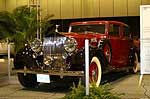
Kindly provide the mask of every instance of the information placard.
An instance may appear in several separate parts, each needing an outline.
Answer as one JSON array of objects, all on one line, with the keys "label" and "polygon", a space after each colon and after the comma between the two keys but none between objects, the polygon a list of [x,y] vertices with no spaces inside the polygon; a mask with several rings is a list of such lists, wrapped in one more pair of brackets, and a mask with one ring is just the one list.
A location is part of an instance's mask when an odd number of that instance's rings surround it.
[{"label": "information placard", "polygon": [[141,5],[140,8],[140,43],[141,47],[140,48],[141,64],[141,74],[150,74],[150,5]]}]

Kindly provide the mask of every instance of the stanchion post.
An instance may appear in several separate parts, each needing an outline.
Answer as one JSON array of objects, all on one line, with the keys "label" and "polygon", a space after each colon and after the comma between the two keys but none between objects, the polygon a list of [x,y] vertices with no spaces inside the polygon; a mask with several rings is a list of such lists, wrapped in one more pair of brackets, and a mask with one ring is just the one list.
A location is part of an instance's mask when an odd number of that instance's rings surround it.
[{"label": "stanchion post", "polygon": [[141,74],[140,77],[139,82],[139,86],[141,86],[143,78],[143,74]]},{"label": "stanchion post", "polygon": [[10,82],[10,45],[9,41],[7,41],[7,45],[8,53],[8,79]]},{"label": "stanchion post", "polygon": [[89,95],[89,40],[86,39],[85,42],[85,81],[86,91],[86,95]]}]

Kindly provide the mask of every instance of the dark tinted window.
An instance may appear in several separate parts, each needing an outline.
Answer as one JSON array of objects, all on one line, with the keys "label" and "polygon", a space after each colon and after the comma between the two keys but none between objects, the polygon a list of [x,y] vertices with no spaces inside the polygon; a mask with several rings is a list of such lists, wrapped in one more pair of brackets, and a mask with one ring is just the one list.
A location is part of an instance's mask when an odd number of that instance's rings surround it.
[{"label": "dark tinted window", "polygon": [[71,32],[76,32],[81,33],[82,31],[82,33],[87,31],[91,32],[104,33],[105,33],[105,24],[97,24],[95,25],[80,25],[72,26]]},{"label": "dark tinted window", "polygon": [[110,24],[109,33],[109,35],[114,36],[119,36],[119,25]]},{"label": "dark tinted window", "polygon": [[129,37],[130,36],[129,29],[129,28],[124,26],[123,29],[124,35],[125,37]]}]

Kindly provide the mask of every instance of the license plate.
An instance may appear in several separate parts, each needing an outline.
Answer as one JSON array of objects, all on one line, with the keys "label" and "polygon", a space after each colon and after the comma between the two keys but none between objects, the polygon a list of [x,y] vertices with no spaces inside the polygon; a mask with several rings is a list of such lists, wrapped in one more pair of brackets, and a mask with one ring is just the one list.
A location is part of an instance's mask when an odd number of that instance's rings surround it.
[{"label": "license plate", "polygon": [[37,82],[46,83],[50,83],[50,76],[45,74],[37,74]]}]

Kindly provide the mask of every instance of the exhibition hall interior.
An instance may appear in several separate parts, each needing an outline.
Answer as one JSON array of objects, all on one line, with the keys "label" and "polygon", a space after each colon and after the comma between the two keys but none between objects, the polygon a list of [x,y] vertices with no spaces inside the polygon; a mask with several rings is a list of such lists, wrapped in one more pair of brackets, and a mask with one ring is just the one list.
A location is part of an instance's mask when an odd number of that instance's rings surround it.
[{"label": "exhibition hall interior", "polygon": [[149,51],[150,47],[150,0],[0,0],[0,99],[150,99],[150,72],[149,65],[150,55]]}]

